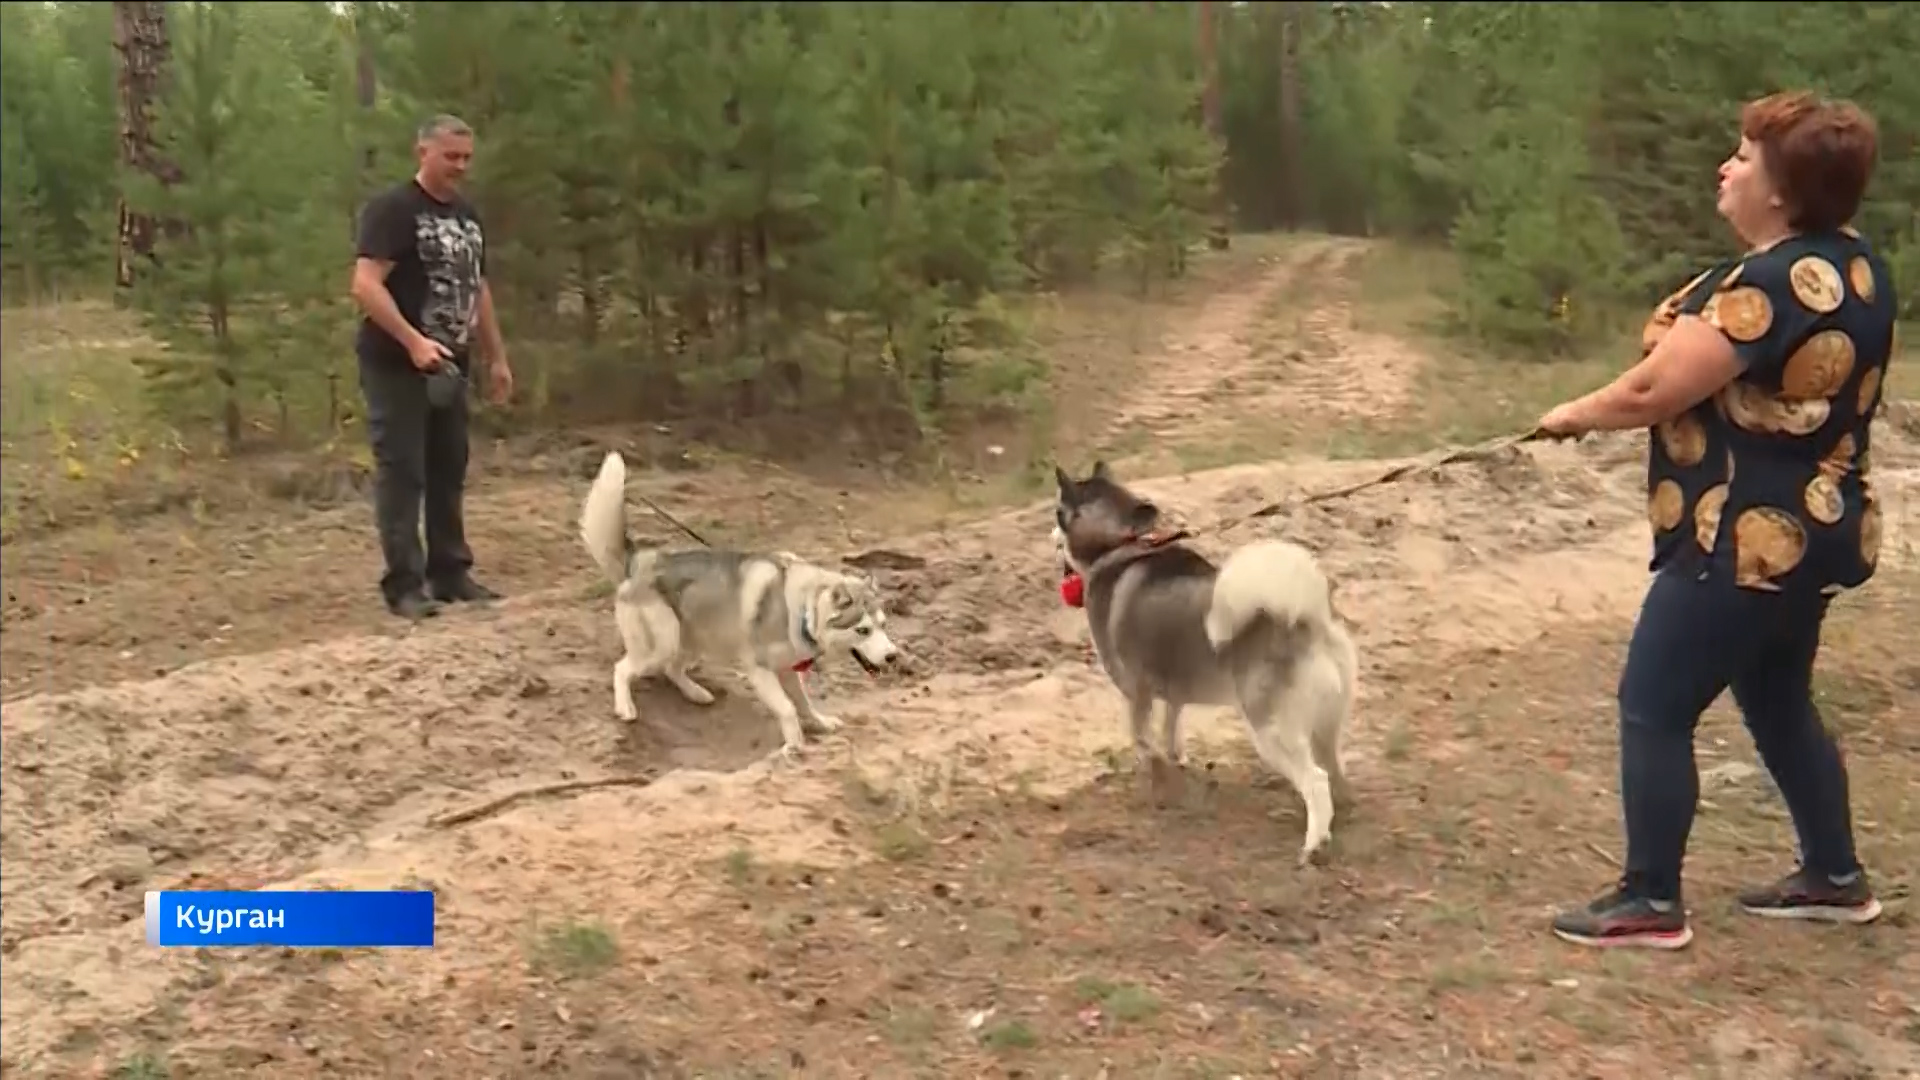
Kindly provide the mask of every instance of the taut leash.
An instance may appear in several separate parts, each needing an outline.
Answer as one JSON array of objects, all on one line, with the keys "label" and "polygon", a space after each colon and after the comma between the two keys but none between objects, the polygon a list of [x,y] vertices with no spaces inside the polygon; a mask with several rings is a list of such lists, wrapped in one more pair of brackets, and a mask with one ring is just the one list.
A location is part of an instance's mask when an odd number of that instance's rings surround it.
[{"label": "taut leash", "polygon": [[1486,460],[1523,444],[1556,438],[1537,425],[1521,433],[1503,436],[1465,447],[1444,447],[1420,458],[1393,466],[1374,476],[1336,488],[1300,495],[1266,504],[1249,513],[1218,522],[1200,531],[1220,532],[1248,522],[1274,516],[1295,508],[1336,500],[1373,488],[1396,482],[1416,473],[1429,471],[1454,464]]},{"label": "taut leash", "polygon": [[[1200,533],[1218,533],[1252,521],[1274,516],[1294,508],[1345,498],[1359,492],[1399,481],[1411,475],[1461,463],[1486,460],[1523,444],[1557,438],[1537,426],[1517,434],[1502,436],[1471,446],[1442,448],[1422,457],[1395,465],[1372,477],[1342,486],[1268,503],[1246,514],[1226,519],[1204,528],[1175,530],[1154,536],[1155,544],[1164,544]],[[654,514],[705,548],[714,546],[702,535],[646,496],[636,492],[633,496]]]}]

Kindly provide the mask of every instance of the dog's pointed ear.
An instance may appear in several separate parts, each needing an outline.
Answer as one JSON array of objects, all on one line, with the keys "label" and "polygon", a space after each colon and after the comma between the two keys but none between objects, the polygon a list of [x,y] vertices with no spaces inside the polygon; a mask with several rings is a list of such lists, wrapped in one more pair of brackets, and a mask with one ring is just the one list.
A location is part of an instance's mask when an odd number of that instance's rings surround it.
[{"label": "dog's pointed ear", "polygon": [[828,595],[830,603],[836,611],[843,610],[852,605],[853,598],[851,589],[844,583],[836,583],[831,588]]},{"label": "dog's pointed ear", "polygon": [[1110,468],[1106,462],[1102,459],[1095,462],[1092,469],[1091,478],[1103,480],[1112,480],[1112,474]]},{"label": "dog's pointed ear", "polygon": [[1070,492],[1074,489],[1075,483],[1069,474],[1056,463],[1055,468],[1056,481],[1059,491],[1064,494]]}]

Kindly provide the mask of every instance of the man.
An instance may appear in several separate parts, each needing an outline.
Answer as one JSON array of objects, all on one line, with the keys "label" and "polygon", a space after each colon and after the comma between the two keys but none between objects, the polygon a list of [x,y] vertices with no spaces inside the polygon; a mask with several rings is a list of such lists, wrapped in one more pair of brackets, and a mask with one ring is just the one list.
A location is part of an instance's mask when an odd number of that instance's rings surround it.
[{"label": "man", "polygon": [[[379,584],[390,611],[413,620],[437,614],[444,602],[493,600],[499,595],[471,578],[472,555],[464,537],[463,494],[469,455],[467,389],[476,342],[484,363],[488,401],[504,405],[514,386],[485,273],[487,265],[483,224],[475,208],[458,192],[474,153],[473,130],[458,118],[441,114],[417,131],[418,171],[411,180],[374,196],[362,212],[350,295],[364,314],[356,339],[356,352],[376,470],[375,510],[386,571]],[[423,503],[425,522],[424,558],[419,534]]]}]

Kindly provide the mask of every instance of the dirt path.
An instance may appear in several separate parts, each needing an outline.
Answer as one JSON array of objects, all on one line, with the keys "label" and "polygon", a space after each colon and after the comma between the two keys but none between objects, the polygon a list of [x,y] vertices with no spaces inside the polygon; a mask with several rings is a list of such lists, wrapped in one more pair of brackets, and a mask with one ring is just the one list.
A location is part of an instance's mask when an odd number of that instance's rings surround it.
[{"label": "dirt path", "polygon": [[[1474,950],[1503,947],[1562,878],[1607,874],[1558,823],[1577,813],[1607,829],[1605,748],[1606,650],[1638,601],[1645,566],[1636,436],[1528,450],[1202,537],[1211,553],[1262,535],[1286,535],[1320,551],[1363,647],[1363,688],[1352,753],[1363,808],[1338,831],[1340,866],[1299,876],[1284,868],[1301,822],[1287,790],[1258,784],[1234,717],[1216,709],[1189,721],[1205,797],[1180,811],[1106,793],[1123,740],[1116,699],[1078,647],[1084,629],[1056,598],[1042,505],[884,544],[924,558],[924,569],[882,573],[911,662],[899,678],[878,684],[824,669],[819,693],[849,727],[794,767],[767,763],[775,732],[731,679],[710,679],[723,700],[703,711],[659,690],[642,693],[640,724],[610,717],[608,613],[583,568],[561,569],[577,484],[515,489],[522,520],[548,523],[546,583],[489,612],[464,612],[399,636],[369,632],[195,663],[152,679],[23,696],[6,704],[0,999],[10,1074],[103,1075],[136,1053],[163,1055],[204,1075],[582,1076],[776,1075],[811,1066],[825,1075],[979,1075],[1004,1054],[1037,1054],[1034,1075],[1093,1075],[1098,1062],[1159,1061],[1155,1075],[1457,1075],[1462,1060],[1491,1075],[1524,1075],[1566,1055],[1552,1075],[1639,1075],[1665,1045],[1517,1043]],[[398,887],[436,889],[439,947],[427,953],[152,954],[138,944],[142,892],[165,887]],[[1167,348],[1208,362],[1164,371],[1122,414],[1173,439],[1207,431],[1192,406],[1227,375],[1257,370],[1248,328],[1291,284],[1352,257],[1352,247],[1329,240],[1210,305]],[[1371,474],[1380,462],[1247,465],[1137,484],[1195,523],[1229,520],[1274,498]],[[433,815],[541,781],[637,772],[662,773],[652,785],[526,804],[448,830]],[[1843,975],[1892,1012],[1856,1018],[1845,1036],[1876,1051],[1916,1001],[1884,958]],[[1392,364],[1337,350],[1317,359],[1322,389],[1364,404],[1366,379],[1412,367],[1397,344]],[[1597,979],[1526,954],[1531,1011],[1561,982]],[[1439,934],[1443,907],[1456,930],[1497,910],[1514,922],[1480,925],[1479,947]],[[1720,1027],[1733,1062],[1775,1050]],[[1302,315],[1325,338],[1345,334],[1337,309]],[[1459,956],[1445,1003],[1434,951]],[[1152,985],[1153,1008],[1121,990]],[[1131,982],[1085,982],[1125,968]]]},{"label": "dirt path", "polygon": [[1273,424],[1291,416],[1323,423],[1329,419],[1366,420],[1386,417],[1403,408],[1422,357],[1402,341],[1354,330],[1352,269],[1369,245],[1351,238],[1315,237],[1293,241],[1268,258],[1254,281],[1211,298],[1186,325],[1165,340],[1161,361],[1145,368],[1145,378],[1123,394],[1108,428],[1109,438],[1194,443],[1218,438],[1251,416]]}]

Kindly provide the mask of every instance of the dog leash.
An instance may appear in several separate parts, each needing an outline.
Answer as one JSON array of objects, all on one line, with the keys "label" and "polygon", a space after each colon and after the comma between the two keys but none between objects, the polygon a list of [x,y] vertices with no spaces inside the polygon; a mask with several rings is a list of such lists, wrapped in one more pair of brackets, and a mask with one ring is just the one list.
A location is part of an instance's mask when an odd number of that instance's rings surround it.
[{"label": "dog leash", "polygon": [[[1485,460],[1524,444],[1556,438],[1536,425],[1521,433],[1503,436],[1465,447],[1443,448],[1424,457],[1393,466],[1372,477],[1339,487],[1266,504],[1249,513],[1225,520],[1199,530],[1180,529],[1153,537],[1159,545],[1204,532],[1222,532],[1249,522],[1274,516],[1293,508],[1331,501],[1401,480],[1410,475],[1461,463]],[[704,547],[713,546],[704,536],[643,494],[635,492],[634,497],[658,517]]]},{"label": "dog leash", "polygon": [[[1220,533],[1255,520],[1273,516],[1290,509],[1338,499],[1372,488],[1395,482],[1415,473],[1464,462],[1484,460],[1526,443],[1560,438],[1537,426],[1520,433],[1499,437],[1471,446],[1442,448],[1418,459],[1393,466],[1374,476],[1351,484],[1266,504],[1247,514],[1220,520],[1206,527],[1192,528],[1176,526],[1131,536],[1129,542],[1143,542],[1150,548],[1157,548],[1207,533]],[[1061,597],[1069,607],[1080,608],[1084,598],[1082,577],[1068,568],[1061,584]]]},{"label": "dog leash", "polygon": [[634,493],[635,499],[644,505],[654,514],[704,547],[711,548],[712,544],[698,532],[675,517],[658,504],[643,494]]},{"label": "dog leash", "polygon": [[1292,509],[1343,498],[1373,488],[1396,482],[1416,473],[1430,471],[1454,464],[1486,460],[1523,444],[1559,438],[1536,426],[1520,433],[1502,436],[1469,446],[1442,448],[1423,457],[1393,466],[1374,476],[1336,488],[1306,494],[1266,504],[1249,513],[1218,522],[1200,531],[1221,532],[1252,521],[1274,516]]}]

